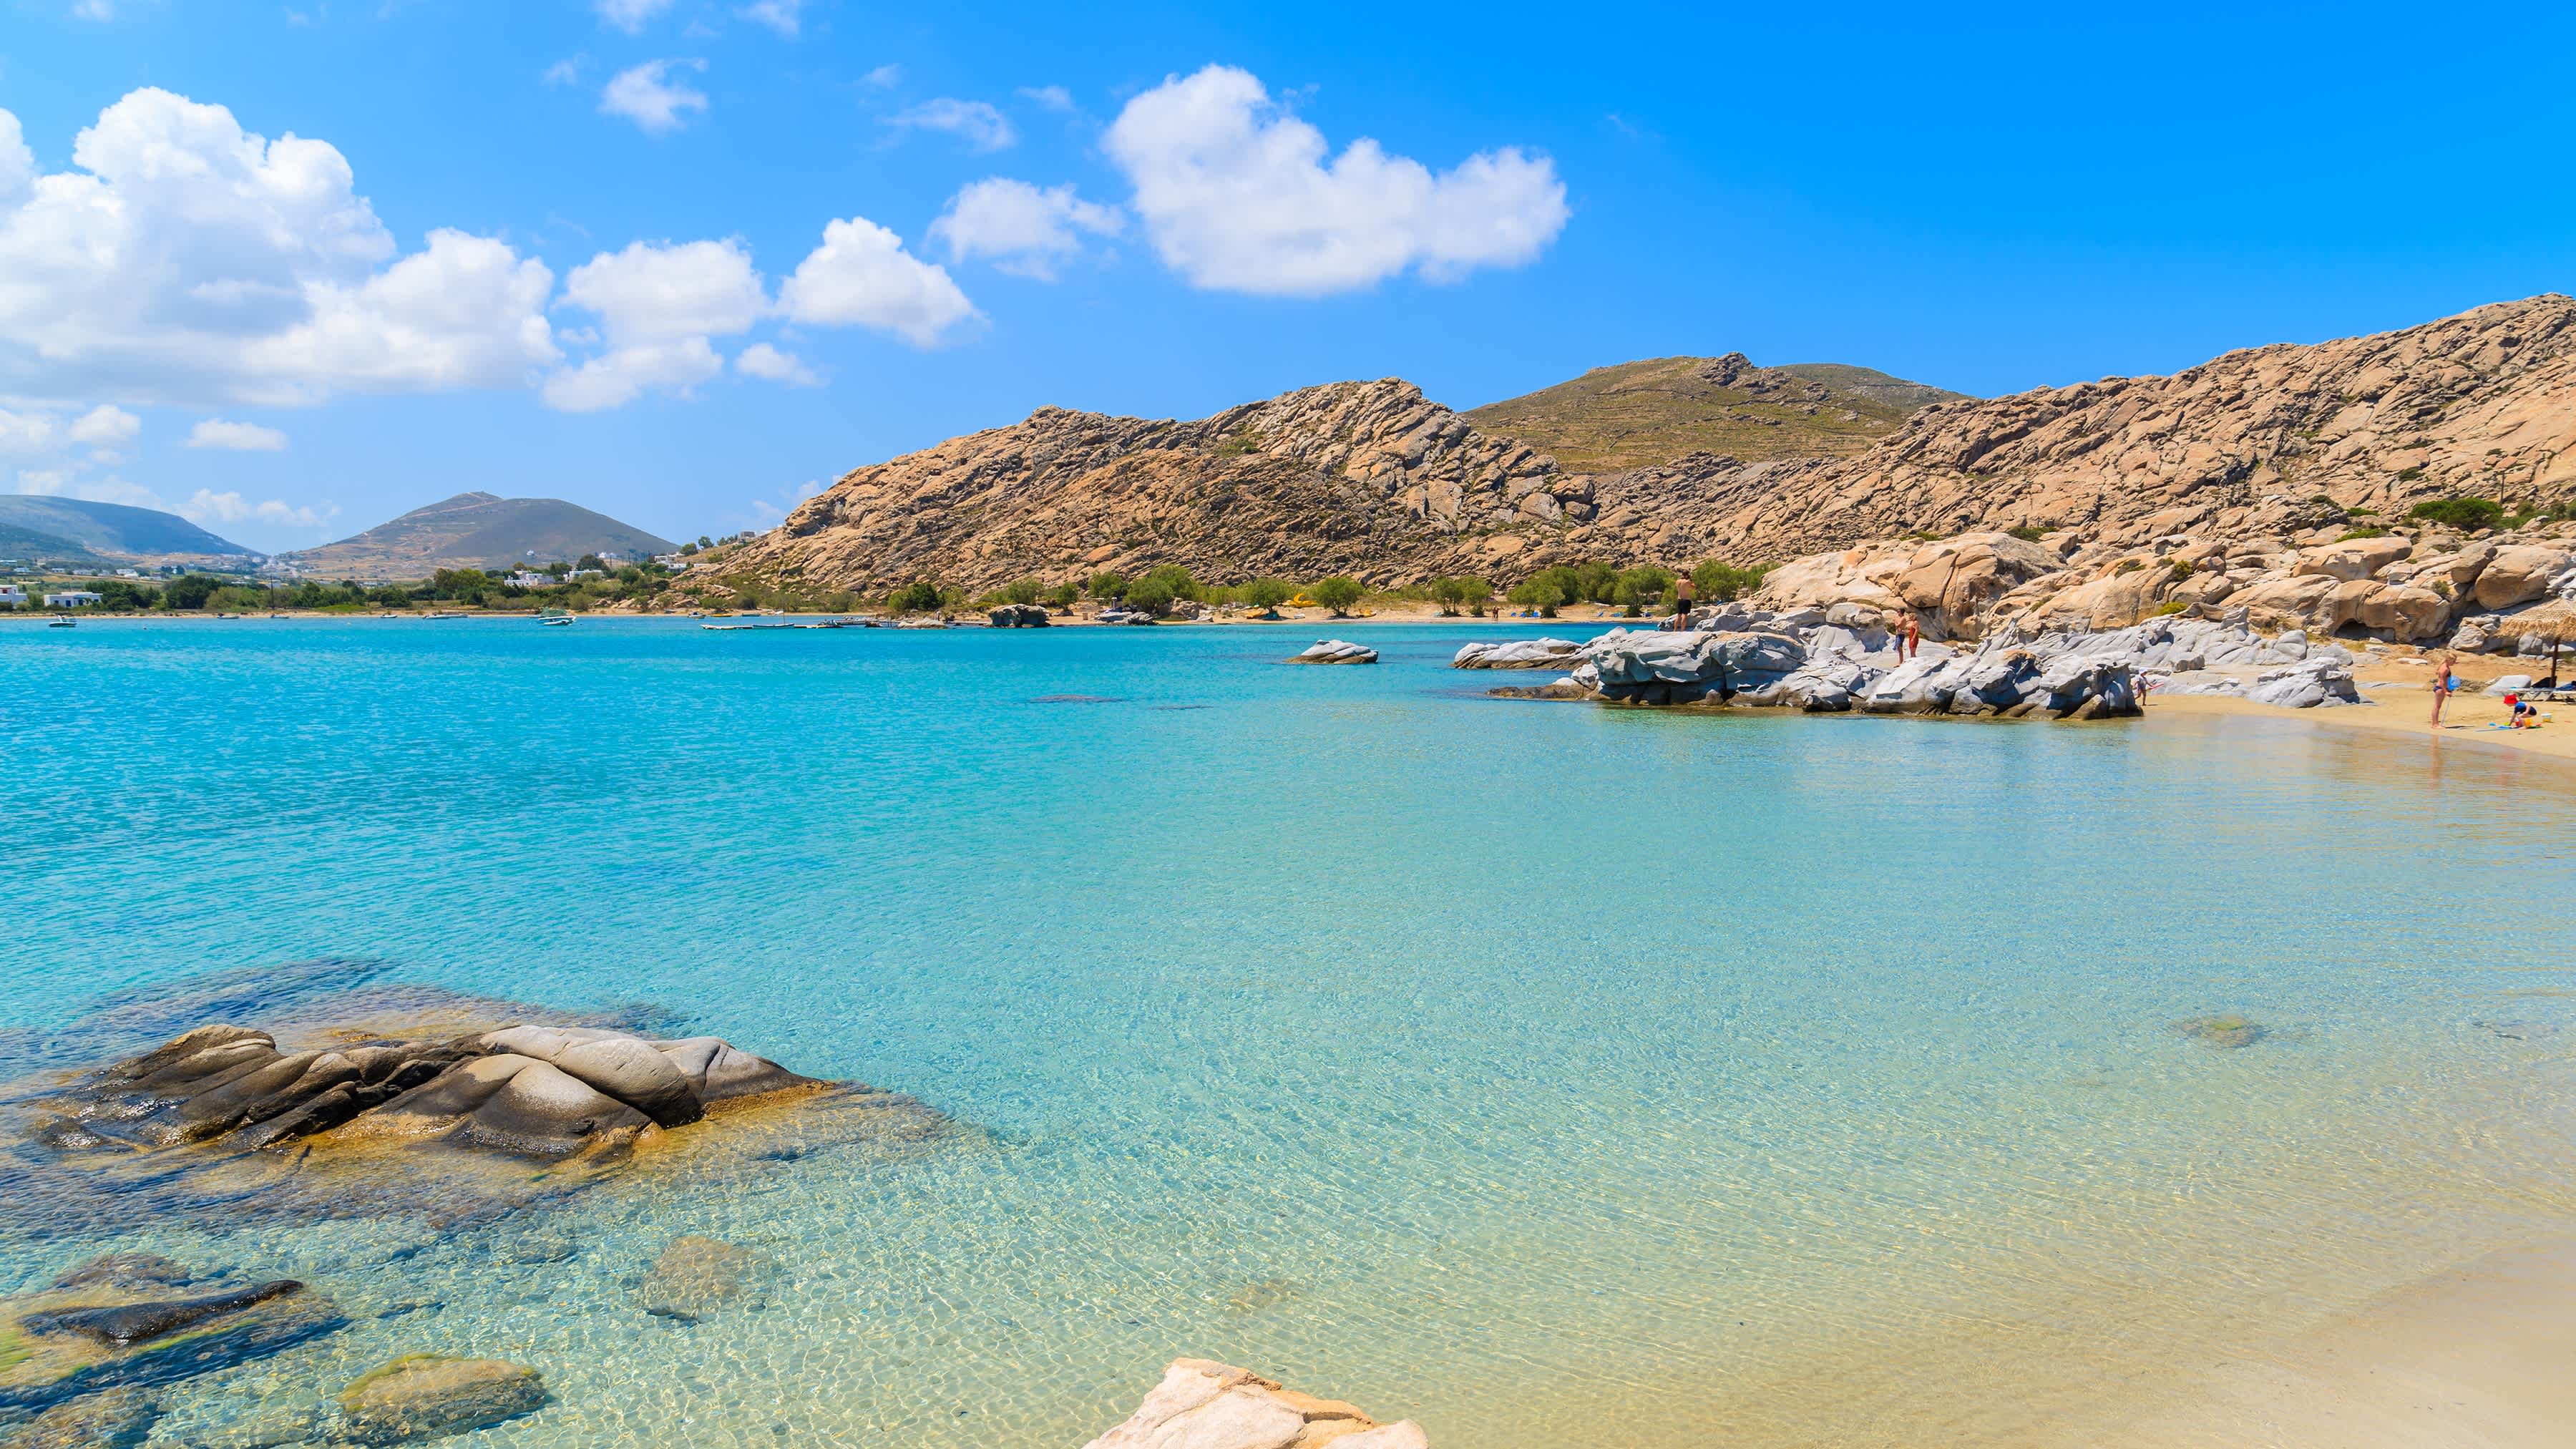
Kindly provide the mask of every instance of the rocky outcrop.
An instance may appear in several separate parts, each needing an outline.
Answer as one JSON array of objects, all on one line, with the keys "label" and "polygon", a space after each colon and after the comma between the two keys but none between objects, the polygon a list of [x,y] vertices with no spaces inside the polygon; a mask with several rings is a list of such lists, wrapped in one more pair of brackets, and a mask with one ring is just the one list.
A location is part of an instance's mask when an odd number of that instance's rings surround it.
[{"label": "rocky outcrop", "polygon": [[1052,622],[1044,606],[1032,604],[1007,604],[992,609],[988,616],[992,627],[1000,628],[1047,627]]},{"label": "rocky outcrop", "polygon": [[340,1396],[339,1438],[357,1445],[391,1445],[441,1437],[489,1427],[539,1410],[549,1399],[539,1372],[507,1361],[417,1354],[396,1359],[355,1380]]},{"label": "rocky outcrop", "polygon": [[1300,1393],[1248,1371],[1206,1360],[1183,1358],[1169,1364],[1164,1378],[1129,1419],[1089,1443],[1086,1449],[1324,1449],[1427,1449],[1429,1441],[1420,1426],[1409,1420],[1380,1425],[1357,1407]]},{"label": "rocky outcrop", "polygon": [[1054,582],[1175,562],[1216,580],[1271,575],[1308,579],[1341,572],[1383,582],[1472,569],[1578,526],[1593,513],[1591,480],[1564,476],[1546,453],[1484,433],[1400,379],[1310,387],[1190,422],[1109,417],[1044,407],[1019,424],[964,436],[915,454],[855,470],[724,561],[727,576],[766,583],[873,591],[926,576],[977,590],[1033,575]]},{"label": "rocky outcrop", "polygon": [[513,1155],[548,1158],[625,1146],[645,1132],[688,1125],[715,1103],[821,1084],[709,1038],[662,1042],[598,1028],[518,1026],[453,1040],[381,1042],[342,1050],[282,1051],[267,1032],[228,1025],[200,1027],[146,1054],[106,1067],[55,1098],[37,1137],[58,1150],[145,1149],[204,1143],[256,1149],[330,1135],[339,1144],[430,1138]]},{"label": "rocky outcrop", "polygon": [[[1490,691],[1513,698],[1584,698],[1629,704],[1791,707],[1810,712],[1869,712],[2080,720],[2135,715],[2147,690],[2238,693],[2288,707],[2361,702],[2352,685],[2350,652],[2334,645],[2313,646],[2295,631],[2267,641],[2239,620],[2165,619],[2108,632],[2060,631],[2026,636],[2010,626],[1969,648],[1930,644],[1904,659],[1881,620],[1855,608],[1777,612],[1730,607],[1697,611],[1688,630],[1613,630],[1580,647],[1572,671],[1552,686]],[[2253,683],[2209,670],[2254,671],[2279,665]]]},{"label": "rocky outcrop", "polygon": [[669,1041],[604,1027],[478,1026],[468,1017],[436,1036],[341,1025],[276,1035],[234,1026],[209,1026],[38,1093],[0,1101],[0,1192],[14,1231],[108,1233],[194,1221],[213,1227],[403,1213],[456,1222],[560,1199],[616,1175],[683,1172],[700,1181],[754,1179],[766,1173],[765,1154],[868,1140],[900,1153],[950,1138],[957,1124],[913,1099],[851,1083],[813,1081],[709,1036]]},{"label": "rocky outcrop", "polygon": [[1539,640],[1479,642],[1466,643],[1453,657],[1452,667],[1463,669],[1504,669],[1568,668],[1578,660],[1581,647],[1576,641],[1543,637]]},{"label": "rocky outcrop", "polygon": [[1378,651],[1343,640],[1323,640],[1315,643],[1291,658],[1287,662],[1301,664],[1373,664],[1379,661]]}]

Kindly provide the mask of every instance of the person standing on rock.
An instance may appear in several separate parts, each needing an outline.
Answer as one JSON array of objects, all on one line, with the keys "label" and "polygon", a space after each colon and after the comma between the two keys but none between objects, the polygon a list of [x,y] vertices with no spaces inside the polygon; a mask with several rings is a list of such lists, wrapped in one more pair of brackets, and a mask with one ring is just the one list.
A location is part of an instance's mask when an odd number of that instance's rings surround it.
[{"label": "person standing on rock", "polygon": [[1919,626],[1916,616],[1909,610],[1900,615],[1901,636],[1897,644],[1898,661],[1902,663],[1919,652]]},{"label": "person standing on rock", "polygon": [[2443,711],[2447,700],[2460,686],[2454,670],[2455,656],[2446,652],[2436,665],[2436,676],[2432,684],[2433,699],[2431,725],[2434,730],[2441,728]]},{"label": "person standing on rock", "polygon": [[1675,587],[1675,629],[1688,628],[1687,620],[1692,611],[1694,600],[1694,585],[1689,573],[1682,573],[1677,576]]}]

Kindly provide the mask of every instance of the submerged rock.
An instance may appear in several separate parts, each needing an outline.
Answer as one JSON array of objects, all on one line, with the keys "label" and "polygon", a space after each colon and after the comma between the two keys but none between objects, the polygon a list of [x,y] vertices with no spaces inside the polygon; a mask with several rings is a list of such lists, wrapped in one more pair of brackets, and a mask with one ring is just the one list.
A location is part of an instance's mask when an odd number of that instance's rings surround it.
[{"label": "submerged rock", "polygon": [[637,1298],[648,1314],[692,1324],[745,1300],[756,1283],[776,1267],[774,1260],[756,1251],[700,1235],[684,1235],[667,1246],[638,1286]]},{"label": "submerged rock", "polygon": [[1351,642],[1338,640],[1325,640],[1318,642],[1291,658],[1288,662],[1304,664],[1373,664],[1379,661],[1378,651]]},{"label": "submerged rock", "polygon": [[40,1410],[120,1389],[140,1389],[238,1366],[333,1331],[346,1321],[335,1303],[288,1279],[173,1298],[166,1282],[125,1278],[92,1264],[64,1276],[65,1286],[0,1300],[0,1411]]},{"label": "submerged rock", "polygon": [[2268,1033],[2265,1027],[2237,1015],[2216,1015],[2196,1018],[2176,1024],[2175,1030],[2185,1036],[2209,1046],[2225,1049],[2239,1049],[2253,1045]]},{"label": "submerged rock", "polygon": [[340,1396],[340,1437],[360,1445],[391,1445],[488,1427],[536,1411],[549,1399],[538,1371],[505,1361],[418,1354],[396,1359],[353,1382]]},{"label": "submerged rock", "polygon": [[1245,1370],[1207,1360],[1184,1358],[1169,1364],[1164,1378],[1129,1419],[1091,1442],[1087,1449],[1321,1449],[1427,1449],[1428,1439],[1421,1427],[1409,1419],[1381,1426],[1354,1405],[1315,1398]]},{"label": "submerged rock", "polygon": [[134,1449],[145,1442],[161,1414],[160,1405],[144,1389],[128,1387],[110,1390],[46,1409],[1,1442],[8,1449]]}]

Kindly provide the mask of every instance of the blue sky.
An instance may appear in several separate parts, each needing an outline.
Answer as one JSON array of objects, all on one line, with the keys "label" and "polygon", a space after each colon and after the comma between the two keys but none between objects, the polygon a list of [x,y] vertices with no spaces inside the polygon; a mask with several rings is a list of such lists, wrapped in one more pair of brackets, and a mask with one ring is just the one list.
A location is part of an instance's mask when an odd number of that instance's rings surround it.
[{"label": "blue sky", "polygon": [[2576,101],[2532,67],[2576,42],[2568,7],[1928,7],[912,6],[781,0],[209,5],[180,0],[0,0],[0,230],[0,486],[165,504],[263,549],[315,544],[464,488],[569,498],[674,537],[760,525],[839,472],[1047,406],[1187,417],[1318,381],[1399,374],[1466,408],[1633,357],[1742,350],[1759,362],[1846,361],[1980,394],[2186,365],[2232,347],[2399,327],[2481,303],[2576,286]]}]

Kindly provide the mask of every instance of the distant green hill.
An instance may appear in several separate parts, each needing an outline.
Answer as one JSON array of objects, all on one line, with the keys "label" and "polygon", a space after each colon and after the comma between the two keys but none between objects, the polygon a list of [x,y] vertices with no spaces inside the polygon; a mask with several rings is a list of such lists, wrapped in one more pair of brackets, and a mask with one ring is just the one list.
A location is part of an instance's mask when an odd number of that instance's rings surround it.
[{"label": "distant green hill", "polygon": [[1761,369],[1738,353],[1718,358],[1673,357],[1598,368],[1562,384],[1466,412],[1476,427],[1547,450],[1569,472],[1610,472],[1666,463],[1695,451],[1752,460],[1857,454],[1924,405],[1965,396],[1859,367],[1836,364],[1800,364]]},{"label": "distant green hill", "polygon": [[372,579],[425,577],[439,568],[496,568],[579,558],[586,554],[616,552],[630,557],[671,552],[677,545],[588,509],[557,499],[508,499],[480,491],[463,493],[415,510],[351,538],[283,557],[307,573]]},{"label": "distant green hill", "polygon": [[32,535],[29,551],[74,562],[78,559],[41,547],[44,538],[70,546],[74,553],[105,559],[154,559],[174,556],[249,559],[257,557],[256,552],[215,535],[174,514],[144,508],[67,498],[25,495],[0,495],[0,557],[20,556],[11,538]]},{"label": "distant green hill", "polygon": [[45,533],[6,523],[0,523],[0,560],[31,562],[39,560],[69,564],[94,565],[106,561],[77,543],[57,535]]}]

